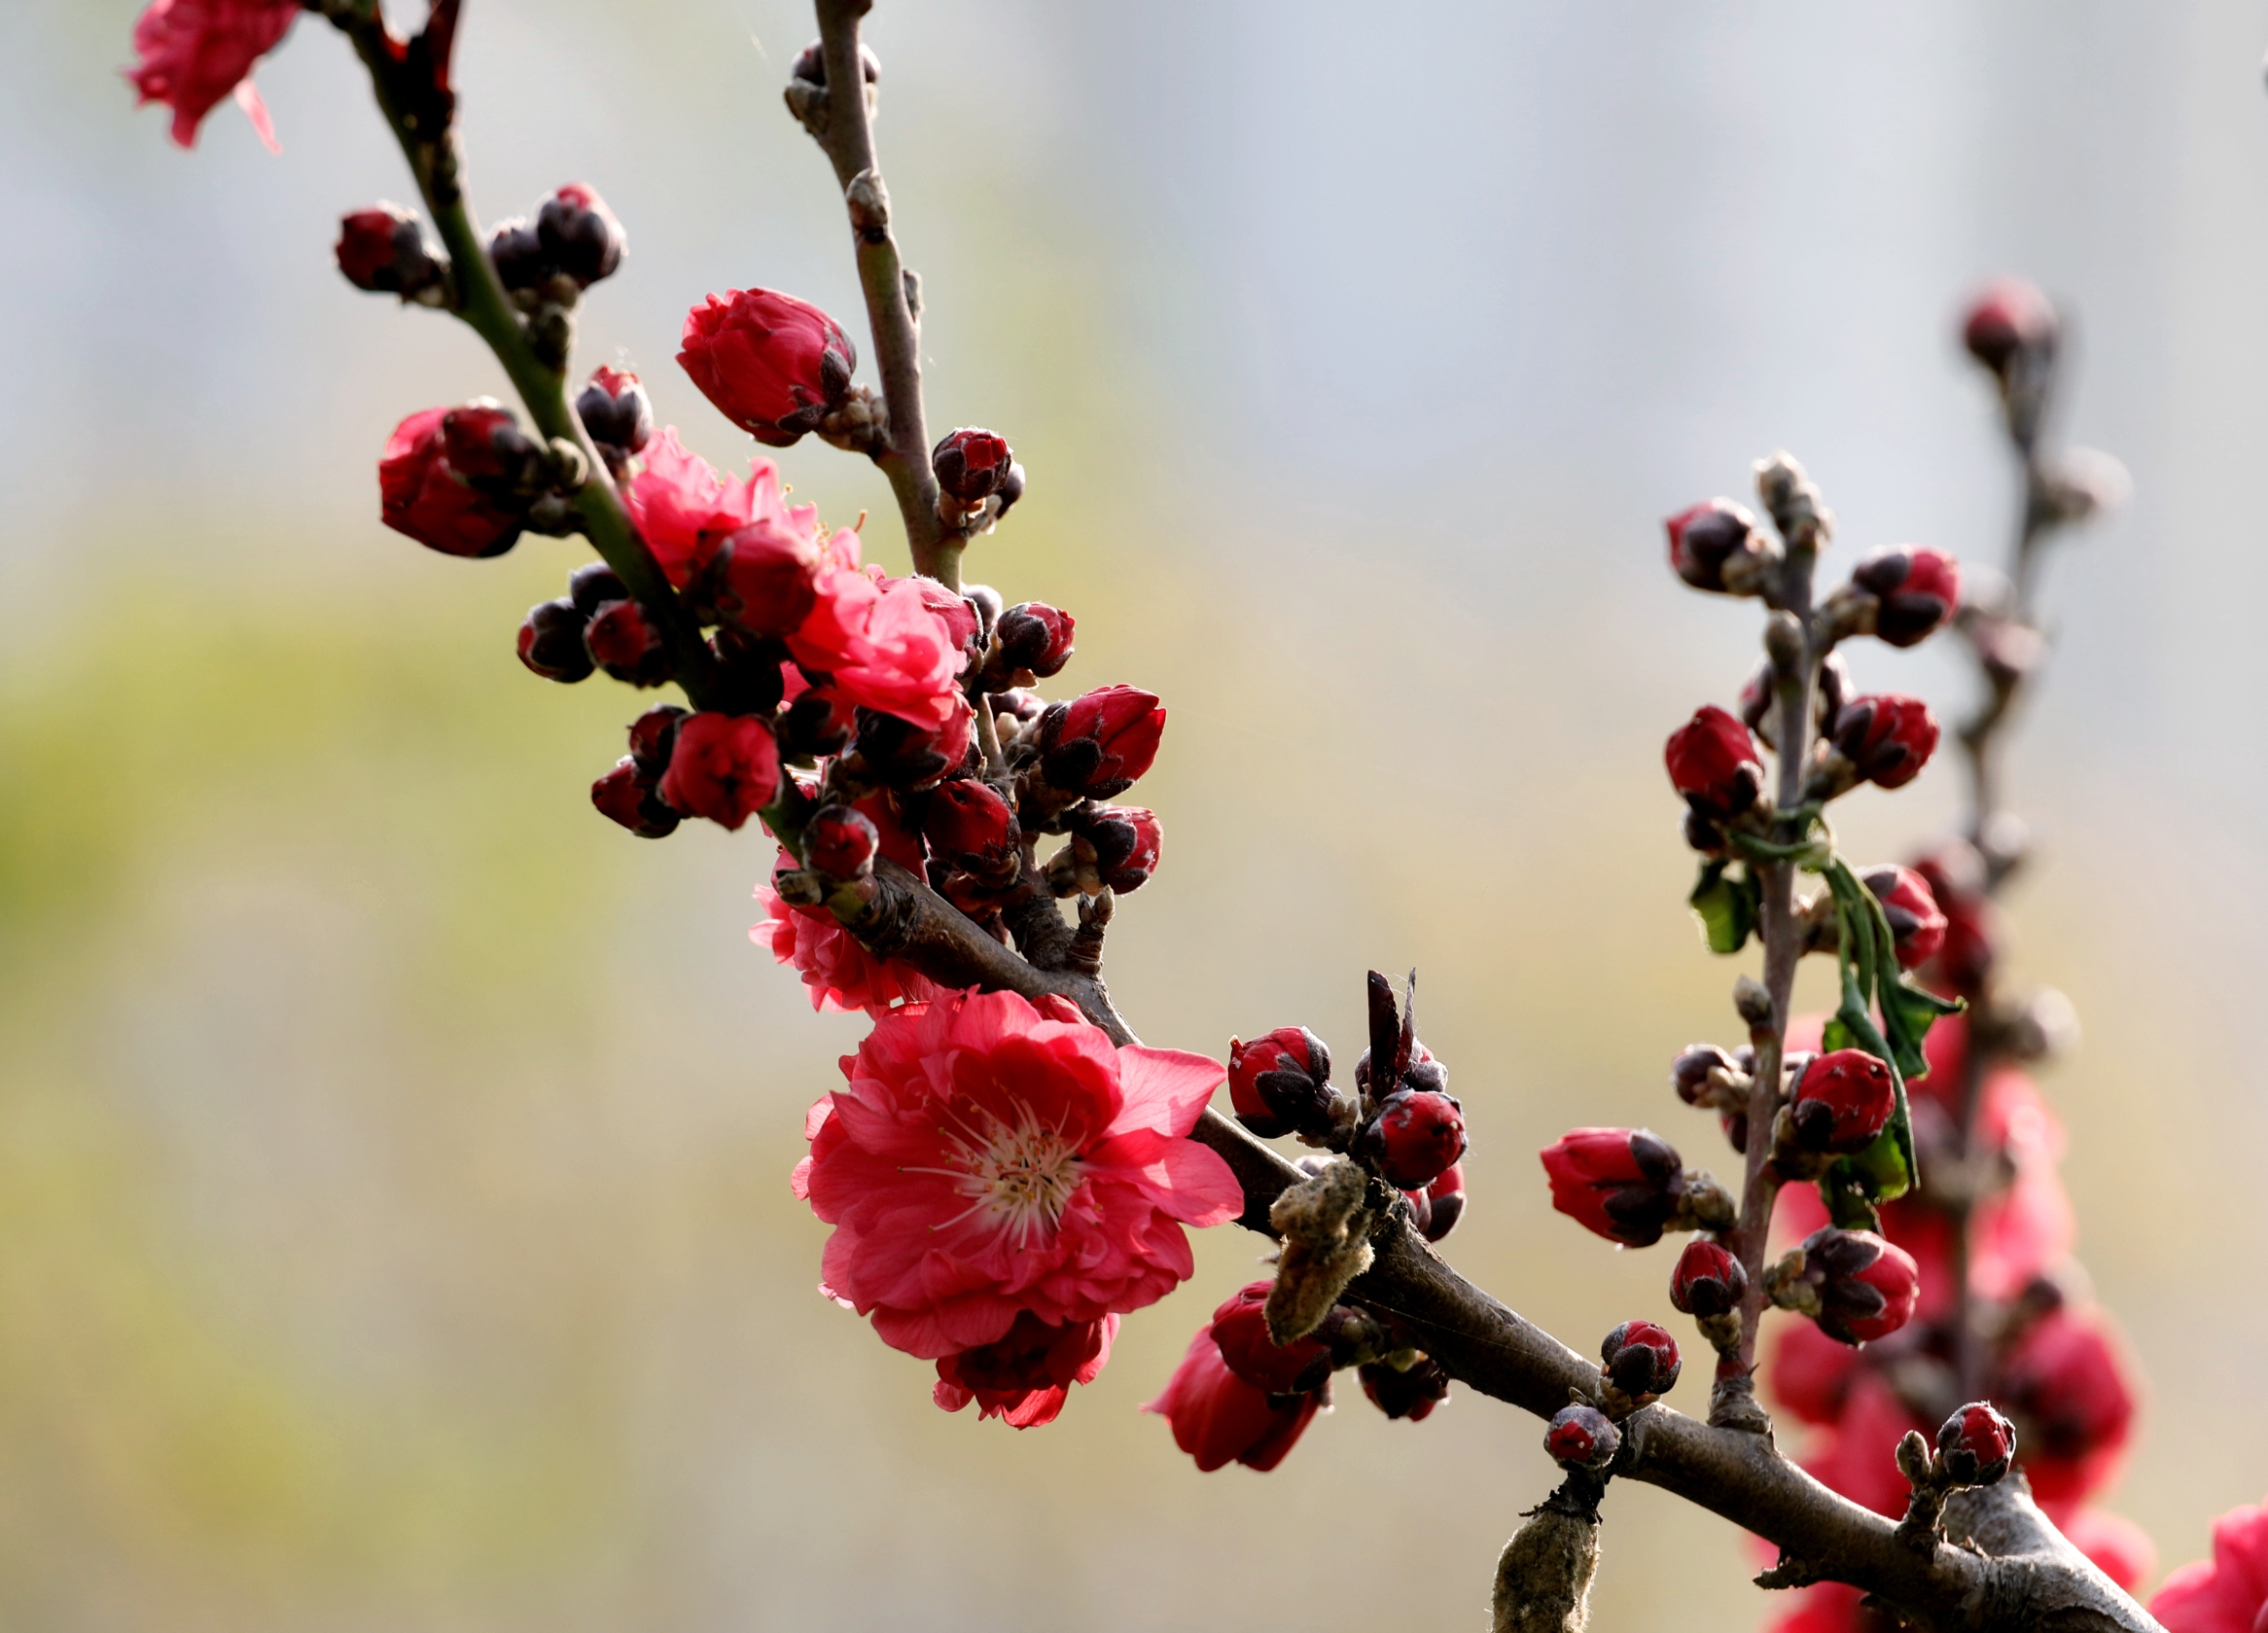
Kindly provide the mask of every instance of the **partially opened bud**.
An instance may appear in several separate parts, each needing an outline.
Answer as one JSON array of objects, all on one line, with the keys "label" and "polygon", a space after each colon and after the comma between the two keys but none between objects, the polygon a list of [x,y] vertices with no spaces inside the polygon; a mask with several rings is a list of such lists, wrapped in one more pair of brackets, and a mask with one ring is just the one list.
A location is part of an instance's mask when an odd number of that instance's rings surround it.
[{"label": "partially opened bud", "polygon": [[1540,1154],[1550,1183],[1554,1207],[1601,1236],[1632,1246],[1648,1246],[1658,1240],[1677,1211],[1683,1174],[1678,1154],[1650,1131],[1597,1127],[1574,1129]]},{"label": "partially opened bud", "polygon": [[1330,1127],[1333,1093],[1329,1083],[1330,1055],[1321,1039],[1305,1028],[1284,1027],[1250,1043],[1231,1038],[1228,1074],[1232,1104],[1240,1121],[1254,1134],[1268,1139],[1295,1132],[1323,1133]]},{"label": "partially opened bud", "polygon": [[726,535],[702,570],[695,592],[696,600],[714,610],[717,620],[739,633],[759,638],[786,635],[798,628],[815,606],[821,556],[815,542],[807,537],[762,520]]},{"label": "partially opened bud", "polygon": [[704,711],[688,717],[679,726],[668,768],[660,783],[661,799],[682,814],[703,816],[734,831],[771,801],[779,790],[780,766],[775,742],[764,720]]},{"label": "partially opened bud", "polygon": [[639,687],[659,686],[670,678],[670,662],[662,637],[635,601],[620,600],[601,604],[585,629],[585,640],[593,660],[615,678]]},{"label": "partially opened bud", "polygon": [[659,799],[655,779],[640,769],[632,759],[626,757],[591,786],[592,803],[601,813],[641,837],[664,837],[679,826],[680,815]]},{"label": "partially opened bud", "polygon": [[1388,1095],[1359,1136],[1356,1153],[1390,1184],[1406,1191],[1427,1185],[1460,1160],[1469,1146],[1460,1102],[1444,1092],[1404,1090]]},{"label": "partially opened bud", "polygon": [[940,784],[929,798],[922,814],[922,831],[934,855],[993,884],[1005,884],[1015,876],[1020,861],[1021,833],[1013,808],[994,787],[975,777],[955,777]]},{"label": "partially opened bud", "polygon": [[1899,788],[1917,776],[1934,751],[1939,735],[1935,718],[1923,700],[1902,694],[1872,694],[1856,698],[1844,706],[1834,725],[1834,748],[1856,767],[1860,777],[1886,789]]},{"label": "partially opened bud", "polygon": [[1041,774],[1055,790],[1098,799],[1110,799],[1125,790],[1153,764],[1166,716],[1155,694],[1121,684],[1090,692],[1070,702],[1051,705],[1042,717],[1038,730]]},{"label": "partially opened bud", "polygon": [[1763,788],[1763,770],[1756,746],[1747,728],[1725,710],[1706,705],[1667,740],[1665,763],[1674,787],[1686,800],[1693,813],[1709,821],[1721,823],[1739,817],[1755,805]]},{"label": "partially opened bud", "polygon": [[1842,1048],[1814,1057],[1797,1082],[1790,1110],[1791,1126],[1797,1143],[1808,1151],[1847,1154],[1864,1150],[1881,1133],[1896,1109],[1896,1088],[1888,1064],[1860,1048]]},{"label": "partially opened bud", "polygon": [[565,683],[580,682],[593,672],[593,663],[584,641],[585,619],[569,600],[554,600],[538,604],[526,615],[517,636],[517,657],[530,671],[542,677]]},{"label": "partially opened bud", "polygon": [[651,399],[636,374],[600,366],[575,400],[576,412],[594,443],[627,456],[644,448],[651,438],[654,426]]},{"label": "partially opened bud", "polygon": [[1964,318],[1963,341],[1972,356],[1997,373],[2004,373],[2018,355],[2027,352],[2043,352],[2055,346],[2059,322],[2053,306],[2036,286],[2021,278],[2003,277],[1993,281],[1976,296]]},{"label": "partially opened bud", "polygon": [[997,491],[1012,464],[1012,452],[1005,440],[987,430],[967,428],[953,431],[936,444],[932,456],[933,469],[940,488],[958,502],[971,506],[979,504]]},{"label": "partially opened bud", "polygon": [[1901,969],[1914,970],[1937,954],[1946,938],[1947,922],[1926,878],[1917,870],[1893,864],[1868,870],[1860,875],[1863,883],[1881,904],[1894,939],[1896,958]]},{"label": "partially opened bud", "polygon": [[766,290],[743,290],[711,297],[687,314],[678,361],[705,396],[734,423],[770,446],[790,446],[846,398],[856,361],[856,350],[839,325],[817,307],[789,296]]},{"label": "partially opened bud", "polygon": [[1329,1345],[1313,1336],[1298,1338],[1289,1345],[1279,1346],[1270,1338],[1263,1311],[1273,1282],[1262,1280],[1249,1283],[1217,1307],[1212,1318],[1212,1333],[1231,1373],[1270,1395],[1287,1395],[1317,1388],[1328,1379],[1332,1368]]},{"label": "partially opened bud", "polygon": [[626,244],[621,227],[595,191],[581,182],[564,185],[539,210],[535,225],[536,235],[549,269],[562,273],[584,289],[616,271]]},{"label": "partially opened bud", "polygon": [[447,268],[427,242],[417,217],[398,205],[383,203],[343,216],[336,254],[340,270],[354,286],[367,291],[397,294],[407,302],[431,295],[437,299]]},{"label": "partially opened bud", "polygon": [[1643,1404],[1674,1388],[1683,1368],[1677,1341],[1664,1328],[1647,1321],[1624,1322],[1612,1331],[1602,1345],[1602,1365],[1609,1382],[1634,1404]]},{"label": "partially opened bud", "polygon": [[2016,1435],[2011,1423],[1987,1402],[1966,1403],[1947,1418],[1938,1431],[1937,1447],[1946,1475],[1958,1485],[1992,1485],[2002,1479],[2011,1467],[2016,1447]]},{"label": "partially opened bud", "polygon": [[1614,1424],[1597,1408],[1581,1404],[1571,1404],[1560,1409],[1550,1421],[1543,1442],[1548,1453],[1563,1466],[1593,1471],[1606,1469],[1620,1448],[1621,1434]]},{"label": "partially opened bud", "polygon": [[1885,1336],[1901,1329],[1912,1316],[1919,1297],[1919,1270],[1911,1255],[1873,1232],[1827,1227],[1814,1232],[1801,1243],[1801,1280],[1816,1296],[1818,1308],[1814,1320],[1826,1334],[1854,1347]]},{"label": "partially opened bud", "polygon": [[378,466],[382,520],[388,526],[440,552],[464,557],[491,557],[510,550],[519,537],[524,518],[520,507],[497,499],[477,488],[451,465],[445,447],[443,424],[451,410],[435,408],[407,417],[392,433]]},{"label": "partially opened bud", "polygon": [[879,833],[871,820],[855,808],[832,803],[813,814],[803,830],[802,856],[806,867],[836,881],[847,881],[869,876],[879,845]]},{"label": "partially opened bud", "polygon": [[1666,521],[1671,564],[1681,579],[1693,587],[1709,591],[1748,595],[1760,592],[1771,570],[1783,558],[1779,545],[1758,529],[1754,514],[1730,499],[1718,498],[1690,508]]},{"label": "partially opened bud", "polygon": [[1748,1278],[1741,1260],[1715,1240],[1698,1236],[1685,1246],[1674,1269],[1670,1289],[1671,1304],[1681,1312],[1704,1319],[1726,1315],[1737,1309],[1748,1288]]}]

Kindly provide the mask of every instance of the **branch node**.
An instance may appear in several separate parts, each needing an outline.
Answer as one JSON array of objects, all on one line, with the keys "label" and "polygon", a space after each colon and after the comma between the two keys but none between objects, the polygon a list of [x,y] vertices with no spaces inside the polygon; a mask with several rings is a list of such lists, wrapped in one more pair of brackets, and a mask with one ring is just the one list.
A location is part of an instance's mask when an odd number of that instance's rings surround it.
[{"label": "branch node", "polygon": [[1370,1181],[1366,1171],[1341,1156],[1306,1180],[1286,1189],[1270,1207],[1269,1222],[1284,1238],[1275,1283],[1263,1307],[1270,1337],[1280,1346],[1289,1345],[1317,1328],[1353,1279],[1370,1267],[1374,1256],[1367,1236],[1373,1216],[1367,1202]]}]

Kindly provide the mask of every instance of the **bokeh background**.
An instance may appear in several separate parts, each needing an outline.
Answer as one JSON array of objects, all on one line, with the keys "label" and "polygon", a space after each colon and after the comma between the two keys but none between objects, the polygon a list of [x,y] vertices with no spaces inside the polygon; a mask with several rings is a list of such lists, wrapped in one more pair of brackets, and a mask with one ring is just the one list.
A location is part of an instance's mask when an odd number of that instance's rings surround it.
[{"label": "bokeh background", "polygon": [[[1150,1041],[1220,1053],[1229,1035],[1300,1020],[1354,1053],[1364,968],[1421,968],[1425,1036],[1453,1068],[1477,1134],[1460,1265],[1576,1343],[1665,1306],[1665,1255],[1617,1255],[1550,1212],[1532,1153],[1573,1122],[1648,1121],[1709,1161],[1716,1141],[1663,1087],[1676,1048],[1730,1030],[1727,967],[1699,946],[1659,741],[1698,701],[1731,701],[1755,649],[1753,608],[1685,594],[1662,568],[1659,518],[1788,445],[1825,485],[1851,550],[1912,539],[1996,559],[2015,505],[1986,389],[1951,339],[1961,297],[1988,273],[2026,270],[2076,314],[2067,433],[2127,461],[2138,498],[2052,563],[2057,662],[2015,762],[2041,856],[2013,901],[2022,971],[2074,996],[2086,1045],[2055,1077],[2087,1262],[2153,1382],[2144,1438],[2114,1498],[2175,1563],[2203,1552],[2209,1516],[2268,1490],[2258,1159],[2263,1112],[2263,473],[2268,471],[2268,22],[2256,1],[1850,7],[1276,0],[882,0],[883,156],[906,248],[926,278],[932,420],[1001,428],[1032,471],[1032,495],[972,573],[1080,616],[1079,685],[1133,680],[1168,694],[1173,726],[1146,796],[1168,819],[1166,866],[1113,931],[1113,989]],[[1275,1474],[1197,1474],[1139,1407],[1258,1243],[1214,1231],[1186,1294],[1128,1324],[1109,1371],[1050,1429],[1022,1435],[932,1408],[927,1374],[813,1292],[822,1230],[787,1193],[803,1114],[864,1024],[820,1016],[746,935],[763,844],[695,824],[661,845],[627,839],[585,803],[635,703],[620,689],[539,686],[512,658],[515,622],[582,555],[546,540],[490,564],[441,559],[377,526],[372,460],[402,414],[503,385],[468,333],[348,289],[329,265],[337,213],[408,189],[341,43],[310,19],[260,74],[285,147],[271,159],[227,105],[184,155],[122,86],[133,0],[0,7],[0,297],[12,377],[0,416],[0,1624],[31,1630],[617,1630],[1477,1625],[1495,1546],[1551,1482],[1532,1421],[1465,1395],[1421,1427],[1343,1404]],[[708,290],[762,283],[857,314],[840,206],[777,89],[810,24],[790,0],[474,0],[460,52],[473,195],[491,220],[583,177],[628,224],[630,260],[585,305],[583,357],[645,371],[664,417],[721,465],[749,451],[671,364],[682,311]],[[1767,1613],[1732,1529],[1642,1487],[1614,1493],[1598,1624],[1743,1629]],[[1903,855],[1954,819],[1952,764],[1838,819],[1861,854]],[[901,562],[873,475],[814,443],[785,456],[789,479]],[[1964,706],[1957,653],[1856,653],[1859,677]]]}]

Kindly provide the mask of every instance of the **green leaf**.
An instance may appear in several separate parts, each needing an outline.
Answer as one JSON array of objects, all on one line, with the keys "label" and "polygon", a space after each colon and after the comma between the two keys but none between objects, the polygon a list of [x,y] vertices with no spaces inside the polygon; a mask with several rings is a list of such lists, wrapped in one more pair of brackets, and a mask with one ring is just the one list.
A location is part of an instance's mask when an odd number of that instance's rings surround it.
[{"label": "green leaf", "polygon": [[1881,1226],[1879,1215],[1873,1203],[1838,1172],[1842,1165],[1838,1164],[1818,1182],[1818,1188],[1832,1225],[1842,1229],[1863,1229],[1879,1233]]},{"label": "green leaf", "polygon": [[1745,866],[1733,872],[1722,859],[1705,862],[1687,903],[1702,923],[1705,940],[1713,953],[1731,954],[1740,951],[1758,923],[1760,904],[1760,885]]},{"label": "green leaf", "polygon": [[[1842,997],[1832,1023],[1849,1042],[1836,1047],[1860,1047],[1890,1066],[1896,1099],[1892,1119],[1868,1150],[1838,1161],[1821,1187],[1831,1213],[1842,1196],[1885,1201],[1905,1194],[1919,1177],[1904,1078],[1928,1070],[1920,1043],[1934,1016],[1956,1008],[1907,983],[1896,963],[1894,939],[1880,904],[1839,857],[1823,869],[1836,906]],[[1871,1000],[1881,1004],[1885,1027],[1876,1028]]]}]

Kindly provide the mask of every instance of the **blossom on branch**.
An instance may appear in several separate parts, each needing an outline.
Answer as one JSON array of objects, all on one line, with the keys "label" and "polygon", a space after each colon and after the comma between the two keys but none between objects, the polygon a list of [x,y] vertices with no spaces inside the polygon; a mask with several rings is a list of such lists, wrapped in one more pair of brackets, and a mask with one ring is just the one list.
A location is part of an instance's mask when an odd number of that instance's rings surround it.
[{"label": "blossom on branch", "polygon": [[[827,907],[797,907],[785,902],[768,883],[760,883],[754,895],[768,916],[750,930],[751,941],[769,947],[778,963],[795,967],[808,990],[814,1011],[884,1012],[900,1002],[926,1002],[945,992],[909,967],[882,959],[868,951]],[[779,866],[790,869],[795,864],[783,851]]]},{"label": "blossom on branch", "polygon": [[132,44],[140,61],[125,72],[136,88],[140,104],[162,102],[173,110],[170,137],[183,148],[193,147],[200,123],[215,105],[233,93],[266,145],[276,150],[272,123],[249,76],[257,60],[279,45],[301,9],[298,0],[154,0],[136,23]]},{"label": "blossom on branch", "polygon": [[1211,1473],[1233,1461],[1262,1473],[1273,1469],[1283,1460],[1311,1422],[1324,1397],[1321,1389],[1293,1394],[1272,1394],[1231,1369],[1217,1339],[1215,1323],[1198,1330],[1162,1394],[1142,1410],[1166,1417],[1179,1448],[1193,1458],[1200,1472]]},{"label": "blossom on branch", "polygon": [[870,1318],[885,1343],[929,1360],[1000,1342],[1023,1311],[1056,1327],[1095,1321],[1154,1303],[1194,1269],[1185,1226],[1223,1224],[1243,1211],[1243,1191],[1223,1158],[1187,1138],[1224,1071],[1216,1061],[1177,1051],[1115,1046],[1062,998],[955,992],[888,1012],[843,1068],[847,1085],[819,1100],[807,1119],[812,1154],[795,1170],[794,1189],[834,1228],[822,1260],[826,1292]]},{"label": "blossom on branch", "polygon": [[723,299],[713,294],[687,314],[678,361],[697,387],[733,423],[767,444],[786,447],[816,427],[828,409],[844,400],[856,363],[856,349],[837,322],[814,305],[777,292],[756,289],[728,291]]},{"label": "blossom on branch", "polygon": [[1018,1313],[1007,1335],[997,1341],[937,1359],[938,1381],[933,1390],[934,1402],[947,1411],[960,1411],[973,1401],[979,1405],[981,1418],[997,1417],[1018,1429],[1045,1425],[1058,1416],[1072,1383],[1091,1383],[1106,1364],[1119,1324],[1117,1314],[1070,1325],[1049,1325],[1026,1311]]}]

